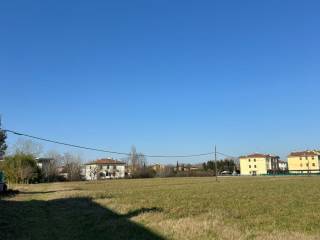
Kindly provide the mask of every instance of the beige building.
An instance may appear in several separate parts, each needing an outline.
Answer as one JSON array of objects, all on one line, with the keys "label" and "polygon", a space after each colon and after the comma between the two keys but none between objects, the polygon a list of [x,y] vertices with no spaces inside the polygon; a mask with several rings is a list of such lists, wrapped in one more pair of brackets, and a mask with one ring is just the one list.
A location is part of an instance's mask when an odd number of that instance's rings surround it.
[{"label": "beige building", "polygon": [[288,168],[290,173],[319,173],[320,152],[318,151],[305,151],[301,152],[292,152],[288,157]]},{"label": "beige building", "polygon": [[260,154],[257,153],[249,155],[240,157],[240,171],[241,175],[259,175],[266,174],[269,172],[275,171],[279,170],[279,166],[278,164],[279,158],[278,156],[274,156],[270,154]]},{"label": "beige building", "polygon": [[151,166],[151,167],[155,172],[160,173],[164,171],[165,169],[165,165],[159,164],[155,164]]}]

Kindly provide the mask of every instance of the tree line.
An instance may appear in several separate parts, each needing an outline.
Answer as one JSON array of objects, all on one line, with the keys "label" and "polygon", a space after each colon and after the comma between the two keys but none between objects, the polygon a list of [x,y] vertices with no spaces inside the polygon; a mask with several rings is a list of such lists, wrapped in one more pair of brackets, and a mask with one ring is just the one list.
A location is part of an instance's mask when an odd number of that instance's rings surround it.
[{"label": "tree line", "polygon": [[[8,147],[6,143],[6,133],[0,129],[0,161],[0,171],[4,171],[7,179],[13,183],[25,183],[46,182],[61,181],[65,180],[74,181],[81,179],[81,166],[82,160],[80,155],[68,153],[61,154],[57,151],[51,150],[43,154],[42,146],[30,140],[25,140],[19,139],[13,147],[11,151],[7,151]],[[227,159],[216,161],[217,169],[217,174],[214,160],[205,162],[199,167],[194,170],[190,164],[180,164],[177,162],[176,166],[172,165],[166,165],[159,171],[155,170],[152,166],[148,166],[147,159],[143,153],[137,151],[133,145],[127,158],[122,159],[126,164],[126,168],[127,176],[133,178],[171,177],[206,176],[221,174],[224,170],[231,173],[237,170],[236,163],[233,159]],[[50,160],[40,168],[37,159],[41,154],[46,159]]]},{"label": "tree line", "polygon": [[237,171],[237,166],[236,162],[232,159],[223,159],[225,160],[220,160],[216,161],[216,162],[211,160],[204,163],[203,164],[203,170],[208,171],[212,171],[215,175],[216,173],[216,169],[215,164],[217,167],[217,173],[220,174],[225,171],[232,173]]},{"label": "tree line", "polygon": [[70,153],[59,154],[57,151],[51,150],[43,154],[44,158],[48,160],[48,164],[43,164],[41,169],[37,160],[42,152],[42,146],[30,140],[24,140],[20,139],[15,143],[10,151],[8,151],[8,147],[6,143],[6,133],[0,129],[0,171],[5,173],[6,180],[12,183],[32,183],[43,182],[64,181],[68,180],[71,181],[80,180],[81,174],[81,157],[78,155]]}]

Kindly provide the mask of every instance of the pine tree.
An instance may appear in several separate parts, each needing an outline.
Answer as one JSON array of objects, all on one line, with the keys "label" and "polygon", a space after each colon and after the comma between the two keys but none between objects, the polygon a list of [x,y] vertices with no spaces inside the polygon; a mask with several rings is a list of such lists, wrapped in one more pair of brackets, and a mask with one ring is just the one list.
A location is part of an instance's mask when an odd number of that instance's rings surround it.
[{"label": "pine tree", "polygon": [[2,159],[4,155],[7,148],[6,141],[7,136],[5,131],[3,129],[2,131],[1,124],[1,118],[0,120],[0,159]]}]

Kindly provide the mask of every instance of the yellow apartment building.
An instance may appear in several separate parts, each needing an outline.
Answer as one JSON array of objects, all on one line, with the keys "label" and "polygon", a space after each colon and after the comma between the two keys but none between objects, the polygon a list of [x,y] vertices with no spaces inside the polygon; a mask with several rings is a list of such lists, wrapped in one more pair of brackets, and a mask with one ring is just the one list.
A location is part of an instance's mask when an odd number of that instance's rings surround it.
[{"label": "yellow apartment building", "polygon": [[269,171],[278,170],[278,166],[279,158],[278,156],[274,156],[270,154],[260,154],[256,153],[249,155],[240,157],[240,171],[241,175],[256,175],[267,174],[268,172]]},{"label": "yellow apartment building", "polygon": [[288,168],[290,173],[320,173],[319,169],[320,153],[319,151],[304,151],[302,152],[292,152],[288,157]]}]

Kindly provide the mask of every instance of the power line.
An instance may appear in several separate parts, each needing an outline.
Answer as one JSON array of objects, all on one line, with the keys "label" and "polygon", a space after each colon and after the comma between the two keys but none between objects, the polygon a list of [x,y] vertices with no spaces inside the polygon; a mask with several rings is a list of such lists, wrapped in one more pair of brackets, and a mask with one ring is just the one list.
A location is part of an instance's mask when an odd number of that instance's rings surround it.
[{"label": "power line", "polygon": [[[128,153],[127,153],[115,151],[111,151],[103,149],[89,147],[78,145],[63,142],[49,139],[35,136],[15,131],[7,129],[3,130],[3,131],[11,133],[17,135],[35,139],[43,141],[52,143],[71,147],[88,150],[113,154],[129,156],[132,154]],[[187,158],[192,157],[207,156],[212,154],[215,152],[210,152],[206,153],[195,154],[183,155],[146,155],[144,154],[145,157],[156,158]]]},{"label": "power line", "polygon": [[218,154],[228,158],[239,158],[234,156],[233,156],[219,152],[216,153]]},{"label": "power line", "polygon": [[66,146],[83,149],[89,150],[102,152],[115,154],[122,155],[131,155],[127,153],[113,151],[109,151],[102,149],[94,148],[83,146],[72,144],[67,143],[54,140],[52,140],[35,136],[23,133],[18,132],[16,131],[5,129],[4,131],[17,135],[31,138],[43,141],[52,143]]}]

